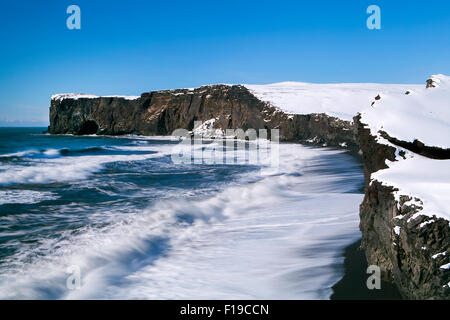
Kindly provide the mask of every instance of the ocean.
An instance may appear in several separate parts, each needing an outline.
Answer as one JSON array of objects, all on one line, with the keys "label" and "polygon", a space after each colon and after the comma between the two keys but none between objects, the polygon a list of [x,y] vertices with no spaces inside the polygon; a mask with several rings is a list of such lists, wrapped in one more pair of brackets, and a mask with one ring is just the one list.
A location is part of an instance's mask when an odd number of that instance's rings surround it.
[{"label": "ocean", "polygon": [[[362,200],[363,173],[360,163],[345,151],[283,143],[279,144],[279,167],[275,170],[264,170],[265,164],[251,163],[223,164],[204,161],[200,163],[177,163],[172,160],[180,141],[167,137],[119,136],[79,136],[42,134],[45,128],[0,128],[0,299],[329,299],[333,292],[332,288],[344,275],[344,249],[359,239],[359,205]],[[224,153],[237,152],[228,148]]]}]

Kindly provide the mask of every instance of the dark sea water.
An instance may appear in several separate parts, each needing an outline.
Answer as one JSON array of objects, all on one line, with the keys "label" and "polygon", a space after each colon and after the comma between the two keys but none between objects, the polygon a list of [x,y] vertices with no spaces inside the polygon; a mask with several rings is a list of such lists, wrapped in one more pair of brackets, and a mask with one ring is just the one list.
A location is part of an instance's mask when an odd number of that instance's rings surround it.
[{"label": "dark sea water", "polygon": [[[276,172],[265,172],[262,164],[176,164],[171,156],[178,141],[162,137],[53,136],[42,134],[43,128],[0,128],[0,298],[77,299],[81,298],[148,299],[168,298],[201,299],[231,298],[236,299],[328,299],[332,293],[331,287],[343,277],[343,249],[360,238],[358,210],[363,180],[361,167],[350,155],[336,150],[309,148],[296,144],[281,144],[279,149],[280,165]],[[67,285],[75,269],[79,271],[80,287],[74,288]]]}]

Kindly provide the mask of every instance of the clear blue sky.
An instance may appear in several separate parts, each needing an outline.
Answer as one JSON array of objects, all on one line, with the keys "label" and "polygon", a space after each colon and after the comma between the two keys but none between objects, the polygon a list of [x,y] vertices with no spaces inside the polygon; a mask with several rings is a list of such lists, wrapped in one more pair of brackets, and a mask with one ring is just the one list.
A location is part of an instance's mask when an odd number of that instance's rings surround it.
[{"label": "clear blue sky", "polygon": [[[0,125],[47,125],[49,100],[52,94],[63,92],[78,92],[102,95],[111,94],[138,95],[142,92],[158,89],[189,87],[215,83],[266,83],[282,81],[337,82],[423,83],[427,76],[436,73],[450,74],[450,0],[424,1],[364,1],[360,0],[346,1],[274,1],[217,0],[199,1],[114,1],[72,0],[39,1],[3,0],[0,5],[0,39],[2,46],[0,53]],[[68,30],[66,26],[66,7],[76,3],[81,9],[81,30]],[[366,26],[366,9],[372,3],[381,7],[381,30],[369,30]]]}]

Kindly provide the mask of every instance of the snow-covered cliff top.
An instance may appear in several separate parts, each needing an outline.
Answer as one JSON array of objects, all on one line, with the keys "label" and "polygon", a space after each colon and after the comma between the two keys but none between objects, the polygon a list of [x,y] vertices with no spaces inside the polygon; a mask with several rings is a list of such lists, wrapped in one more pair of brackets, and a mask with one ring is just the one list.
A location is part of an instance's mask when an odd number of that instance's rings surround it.
[{"label": "snow-covered cliff top", "polygon": [[[425,85],[415,89],[410,94],[399,95],[381,94],[381,99],[376,101],[374,105],[364,110],[361,115],[361,122],[367,125],[373,135],[378,136],[379,143],[391,144],[379,135],[380,130],[384,131],[390,136],[403,141],[412,142],[417,139],[426,145],[446,149],[450,147],[450,77],[442,75],[433,75],[428,82],[433,85],[427,89]],[[371,178],[398,189],[394,194],[398,197],[402,195],[419,198],[422,202],[423,209],[418,214],[440,217],[450,221],[450,211],[447,206],[450,199],[450,160],[442,160],[430,159],[410,151],[406,151],[406,159],[398,155],[395,162],[386,161],[389,168],[373,173]],[[397,146],[398,151],[403,149]]]},{"label": "snow-covered cliff top", "polygon": [[412,142],[416,139],[428,146],[434,146],[442,148],[450,148],[450,77],[442,75],[435,75],[430,78],[433,82],[435,87],[426,88],[424,85],[410,89],[410,94],[395,95],[389,92],[381,92],[381,99],[376,101],[373,107],[369,107],[362,111],[361,116],[361,122],[368,125],[373,135],[377,134],[379,130],[385,131],[392,137],[408,142]]},{"label": "snow-covered cliff top", "polygon": [[[350,121],[356,114],[361,113],[361,122],[367,125],[372,135],[377,136],[380,143],[392,144],[380,136],[378,132],[383,131],[393,138],[411,143],[416,139],[427,145],[446,149],[450,147],[450,77],[442,75],[433,75],[429,81],[432,86],[428,88],[424,85],[382,84],[316,84],[297,82],[284,82],[265,85],[244,85],[259,99],[270,103],[284,112],[295,114],[323,113]],[[423,210],[419,214],[442,217],[450,221],[450,212],[447,206],[450,199],[450,160],[435,160],[407,151],[405,160],[398,155],[397,161],[387,163],[390,168],[373,173],[371,178],[398,189],[396,196],[406,195],[418,198],[422,201]]]},{"label": "snow-covered cliff top", "polygon": [[401,196],[409,196],[412,198],[418,198],[423,202],[419,206],[424,207],[419,213],[423,215],[440,217],[450,221],[450,212],[448,205],[450,198],[450,160],[436,160],[424,157],[417,154],[410,154],[407,158],[392,162],[388,161],[389,168],[375,172],[371,177],[373,180],[377,180],[388,186],[392,186],[398,189],[395,193],[397,199]]},{"label": "snow-covered cliff top", "polygon": [[299,82],[283,82],[274,84],[260,85],[244,85],[257,97],[261,100],[269,102],[273,105],[286,113],[295,114],[300,114],[323,113],[340,118],[344,120],[351,120],[359,112],[369,106],[377,95],[400,97],[408,90],[418,90],[422,85],[360,83],[322,84],[318,84]]},{"label": "snow-covered cliff top", "polygon": [[51,96],[51,100],[61,101],[65,99],[70,99],[77,100],[80,98],[103,98],[101,97],[110,98],[123,98],[127,100],[134,100],[140,98],[140,96],[124,96],[116,95],[104,96],[100,96],[89,94],[69,93],[64,93],[62,94],[56,94]]}]

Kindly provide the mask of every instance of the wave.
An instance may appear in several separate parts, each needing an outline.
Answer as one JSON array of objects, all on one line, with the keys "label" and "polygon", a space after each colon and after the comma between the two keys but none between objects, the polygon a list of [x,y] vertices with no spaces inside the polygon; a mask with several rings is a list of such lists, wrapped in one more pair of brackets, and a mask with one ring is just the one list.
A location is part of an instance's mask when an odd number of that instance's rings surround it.
[{"label": "wave", "polygon": [[23,151],[12,153],[4,154],[0,155],[0,158],[6,159],[13,158],[29,157],[35,155],[35,154],[44,153],[42,152],[46,150],[41,151],[37,150],[25,150],[27,151]]},{"label": "wave", "polygon": [[[31,150],[8,154],[0,155],[0,172],[0,185],[4,186],[22,184],[45,184],[59,182],[68,182],[82,180],[87,178],[91,175],[102,170],[107,163],[131,161],[141,161],[153,158],[161,157],[168,155],[172,152],[173,146],[168,145],[166,146],[156,145],[152,147],[129,146],[131,147],[100,146],[75,149],[69,149],[65,148],[59,149]],[[9,161],[13,158],[19,158],[26,161],[19,162],[15,161]]]},{"label": "wave", "polygon": [[31,164],[21,165],[6,165],[0,166],[0,185],[29,184],[45,184],[57,182],[66,182],[82,180],[88,178],[90,175],[103,169],[103,165],[111,162],[132,161],[140,161],[161,155],[155,154],[150,155],[115,155],[93,156],[83,156],[71,158],[63,158],[49,159],[45,161],[36,161]]},{"label": "wave", "polygon": [[[277,175],[267,175],[253,183],[230,187],[214,195],[208,197],[160,201],[147,209],[120,215],[104,211],[93,214],[90,219],[106,220],[112,219],[111,223],[97,228],[89,226],[58,239],[40,239],[38,244],[7,258],[0,266],[0,298],[85,299],[103,298],[142,299],[182,298],[187,299],[232,299],[329,298],[331,287],[343,274],[338,267],[343,261],[338,252],[359,237],[358,222],[358,206],[363,196],[354,192],[355,186],[344,182],[351,178],[359,182],[361,178],[360,170],[355,165],[353,177],[348,173],[342,177],[338,172],[321,173],[315,169],[329,155],[331,163],[344,162],[350,163],[349,159],[335,151],[310,149],[296,145],[284,145],[279,149],[283,160]],[[66,289],[67,271],[68,266],[78,266],[81,271],[81,288],[77,290]]]},{"label": "wave", "polygon": [[51,192],[44,192],[29,190],[0,190],[0,205],[7,204],[35,204],[43,201],[54,200],[60,197]]},{"label": "wave", "polygon": [[[3,158],[5,160],[13,158],[29,158],[33,159],[40,158],[51,158],[67,156],[74,156],[88,154],[97,154],[102,153],[104,154],[111,153],[111,151],[116,151],[120,150],[113,147],[105,146],[93,146],[95,147],[90,147],[75,149],[64,148],[58,149],[49,149],[37,150],[35,149],[6,154],[0,155],[0,158]],[[134,151],[131,146],[129,151]]]},{"label": "wave", "polygon": [[[143,145],[139,144],[135,145],[91,147],[79,149],[59,149],[29,150],[0,156],[2,159],[20,158],[28,161],[24,162],[0,161],[0,185],[4,186],[22,184],[46,184],[58,182],[68,182],[86,179],[91,175],[102,170],[107,163],[132,161],[140,161],[172,155],[180,153],[187,153],[188,150],[196,150],[205,149],[205,145],[185,145],[165,143],[161,144],[161,140],[156,139],[156,144]],[[204,152],[202,162],[212,164],[218,156],[223,157],[227,151],[216,151],[216,153],[210,152]],[[236,163],[245,163],[246,155],[246,151],[242,149],[238,149],[235,153]],[[208,145],[218,146],[221,141],[214,141]]]}]

